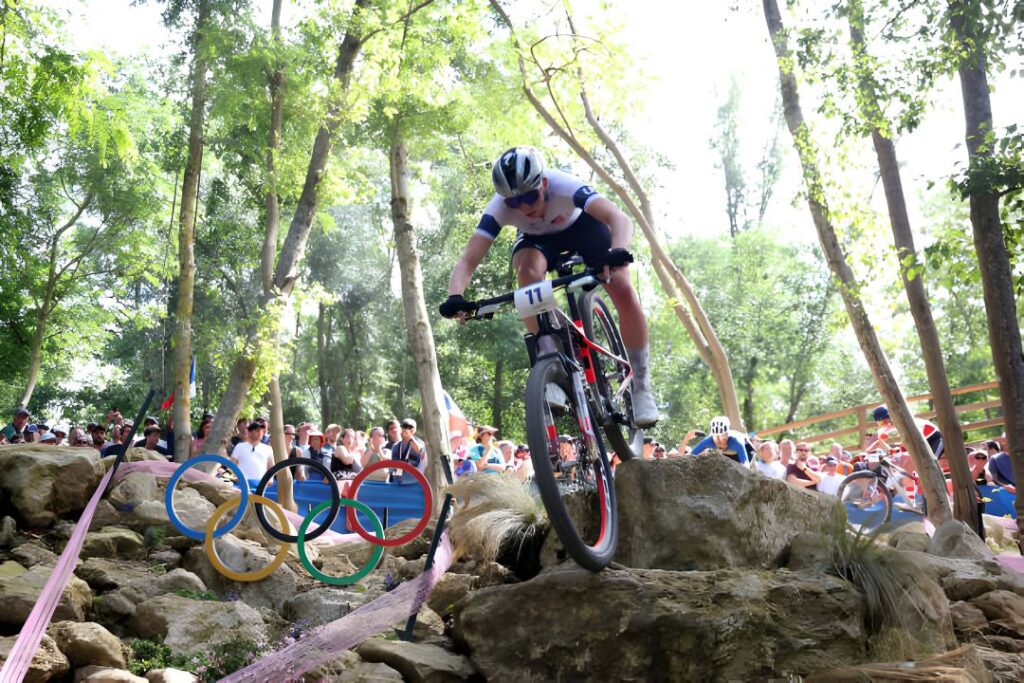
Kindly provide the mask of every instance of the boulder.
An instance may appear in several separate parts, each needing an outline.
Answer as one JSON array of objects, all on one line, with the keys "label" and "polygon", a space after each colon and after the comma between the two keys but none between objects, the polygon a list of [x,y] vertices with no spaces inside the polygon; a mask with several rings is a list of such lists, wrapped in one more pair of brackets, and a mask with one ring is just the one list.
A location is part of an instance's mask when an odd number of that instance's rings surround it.
[{"label": "boulder", "polygon": [[367,593],[346,590],[339,587],[322,587],[311,590],[288,599],[284,604],[282,614],[287,621],[298,622],[307,627],[319,626],[341,618],[369,601],[373,596]]},{"label": "boulder", "polygon": [[[52,572],[52,568],[37,565],[16,576],[0,578],[0,604],[4,605],[0,612],[0,623],[20,627],[28,617]],[[92,596],[88,585],[72,574],[64,588],[53,616],[54,620],[66,620],[83,621],[90,605]]]},{"label": "boulder", "polygon": [[891,534],[888,541],[889,545],[899,550],[908,551],[927,552],[931,544],[931,538],[925,533],[900,529]]},{"label": "boulder", "polygon": [[40,565],[54,567],[59,557],[46,547],[39,540],[31,540],[16,547],[10,551],[11,557],[25,567]]},{"label": "boulder", "polygon": [[149,559],[152,563],[162,565],[168,570],[172,570],[181,566],[182,558],[180,553],[171,549],[158,550],[149,554]]},{"label": "boulder", "polygon": [[[263,606],[279,610],[297,593],[297,574],[285,563],[267,577],[257,582],[239,582],[228,579],[212,566],[203,548],[196,547],[188,551],[183,557],[183,566],[200,577],[210,589],[222,595],[234,595],[254,607]],[[258,543],[239,539],[229,533],[217,540],[216,547],[223,564],[238,572],[255,571],[269,564],[273,559],[270,553]]]},{"label": "boulder", "polygon": [[989,626],[995,629],[998,635],[1007,635],[1011,637],[1024,638],[1024,597],[1008,591],[996,590],[972,599],[970,603],[979,608],[989,621]]},{"label": "boulder", "polygon": [[404,680],[402,675],[397,671],[383,663],[373,663],[364,661],[360,656],[353,651],[349,650],[344,652],[336,658],[307,672],[304,676],[304,680],[334,683],[400,683]]},{"label": "boulder", "polygon": [[13,544],[17,528],[15,520],[8,516],[4,516],[0,522],[0,548],[8,548]]},{"label": "boulder", "polygon": [[148,683],[147,679],[132,674],[128,671],[116,668],[92,665],[76,669],[74,679],[75,683]]},{"label": "boulder", "polygon": [[184,655],[203,650],[209,650],[212,646],[228,642],[241,637],[258,642],[267,642],[267,631],[259,612],[240,601],[218,601],[194,600],[177,595],[169,594],[147,600],[138,606],[129,626],[137,637],[152,640],[163,641],[175,654]]},{"label": "boulder", "polygon": [[125,619],[134,615],[138,604],[148,599],[170,593],[185,593],[193,595],[200,595],[207,592],[207,588],[201,579],[194,574],[180,567],[164,574],[156,575],[151,574],[134,579],[114,592],[97,597],[94,604],[97,613],[115,621]]},{"label": "boulder", "polygon": [[127,585],[137,579],[152,579],[154,575],[147,566],[141,563],[96,557],[92,557],[80,562],[75,570],[75,575],[86,582],[94,590],[100,592],[115,590]]},{"label": "boulder", "polygon": [[819,572],[771,572],[756,570],[723,570],[704,572],[610,569],[594,574],[567,563],[527,582],[481,589],[469,594],[456,614],[455,637],[468,648],[475,668],[488,680],[576,680],[600,675],[602,680],[646,680],[654,670],[662,680],[746,680],[805,674],[827,664],[856,664],[865,658],[864,606],[859,592],[849,583]]},{"label": "boulder", "polygon": [[156,478],[153,474],[146,472],[131,472],[112,488],[108,499],[116,509],[131,508],[146,501],[157,501],[162,502],[162,495]]},{"label": "boulder", "polygon": [[187,481],[181,486],[184,488],[192,488],[208,501],[216,508],[231,499],[238,496],[239,492],[231,483],[218,479],[214,481],[208,480]]},{"label": "boulder", "polygon": [[189,672],[177,669],[168,668],[162,669],[154,669],[147,672],[145,678],[150,683],[197,683],[199,680],[195,675]]},{"label": "boulder", "polygon": [[46,527],[62,516],[78,515],[85,508],[99,481],[96,465],[97,455],[96,450],[33,444],[20,444],[0,448],[0,489],[7,493],[11,504],[26,527]]},{"label": "boulder", "polygon": [[146,549],[143,537],[134,531],[120,527],[104,527],[100,531],[87,533],[79,556],[83,559],[94,557],[111,558],[143,559],[146,555]]},{"label": "boulder", "polygon": [[[176,490],[174,496],[174,505],[175,513],[183,524],[201,532],[205,530],[206,523],[215,510],[215,506],[194,489],[185,486]],[[140,529],[153,526],[163,528],[169,532],[179,533],[168,518],[164,500],[145,500],[135,506],[127,516],[126,523],[133,528]]]},{"label": "boulder", "polygon": [[479,582],[478,577],[467,574],[445,573],[440,578],[427,599],[427,605],[439,615],[447,615],[453,613],[457,604],[471,591],[477,589]]},{"label": "boulder", "polygon": [[117,510],[108,500],[105,499],[100,501],[98,505],[92,521],[91,527],[98,528],[102,528],[106,526],[119,526],[123,525],[123,513]]},{"label": "boulder", "polygon": [[465,656],[453,653],[436,645],[386,640],[374,638],[364,642],[356,648],[356,653],[365,661],[382,663],[399,672],[405,680],[414,683],[438,683],[452,681],[465,681],[476,673],[471,662]]},{"label": "boulder", "polygon": [[959,601],[950,605],[949,610],[954,630],[958,633],[971,632],[981,632],[987,626],[988,621],[981,609],[974,605],[963,601]]},{"label": "boulder", "polygon": [[1003,682],[1024,681],[1024,658],[1018,654],[1003,652],[985,646],[984,643],[974,645],[986,668],[994,677],[998,681]]},{"label": "boulder", "polygon": [[82,623],[69,621],[52,623],[47,632],[54,640],[59,648],[76,668],[91,665],[124,669],[126,664],[120,640],[99,624],[91,622]]},{"label": "boulder", "polygon": [[[24,679],[24,683],[39,683],[53,679],[60,680],[70,669],[70,664],[67,658],[61,653],[53,639],[44,634],[39,646],[34,654],[28,671]],[[8,637],[0,637],[0,663],[5,662],[10,654],[17,639],[15,635]]]},{"label": "boulder", "polygon": [[17,576],[26,572],[28,570],[19,563],[11,560],[0,563],[0,578],[4,578]]},{"label": "boulder", "polygon": [[616,471],[616,491],[619,513],[619,545],[615,560],[628,567],[684,570],[776,566],[791,540],[802,531],[821,532],[839,513],[835,497],[826,497],[798,489],[778,480],[766,478],[717,453],[704,456],[652,461],[636,459],[623,463]]},{"label": "boulder", "polygon": [[977,559],[990,559],[994,557],[992,551],[986,544],[969,526],[958,520],[951,520],[938,527],[932,537],[928,552],[933,555],[950,558]]}]

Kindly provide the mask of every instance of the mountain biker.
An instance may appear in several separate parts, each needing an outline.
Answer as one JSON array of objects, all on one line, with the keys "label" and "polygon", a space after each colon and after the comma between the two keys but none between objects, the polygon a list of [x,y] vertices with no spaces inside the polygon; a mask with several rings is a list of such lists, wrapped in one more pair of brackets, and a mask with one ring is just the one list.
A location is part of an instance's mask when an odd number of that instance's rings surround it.
[{"label": "mountain biker", "polygon": [[696,444],[691,451],[690,455],[697,455],[711,448],[715,448],[725,455],[741,464],[746,464],[748,460],[748,452],[742,437],[743,435],[731,430],[731,422],[727,416],[718,416],[711,420],[708,431],[709,435]]},{"label": "mountain biker", "polygon": [[[629,249],[633,225],[622,211],[577,177],[554,169],[546,169],[540,151],[531,147],[514,147],[503,153],[493,164],[492,179],[496,192],[486,207],[477,227],[451,273],[447,299],[439,306],[442,317],[462,319],[476,307],[462,297],[475,271],[505,225],[515,226],[519,231],[511,254],[520,287],[539,281],[555,266],[560,253],[579,253],[588,267],[598,270],[604,269],[605,287],[619,315],[622,337],[633,373],[632,402],[635,424],[641,427],[653,426],[660,417],[651,391],[648,367],[648,327],[636,293],[629,279],[628,264],[634,261]],[[531,317],[524,321],[529,332],[537,333],[537,320]]]},{"label": "mountain biker", "polygon": [[[874,409],[872,417],[879,425],[879,437],[865,449],[868,453],[880,448],[888,451],[887,439],[890,433],[895,429],[888,410],[884,404]],[[944,446],[941,433],[936,425],[929,421],[914,416],[914,422],[931,449],[936,459],[942,458]]]}]

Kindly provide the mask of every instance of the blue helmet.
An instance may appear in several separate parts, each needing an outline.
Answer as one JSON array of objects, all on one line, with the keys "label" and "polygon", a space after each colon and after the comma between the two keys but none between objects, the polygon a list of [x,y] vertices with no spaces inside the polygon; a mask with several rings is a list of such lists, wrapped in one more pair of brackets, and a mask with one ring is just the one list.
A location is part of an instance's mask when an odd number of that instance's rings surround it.
[{"label": "blue helmet", "polygon": [[872,414],[873,420],[877,422],[890,419],[890,415],[888,410],[885,405],[881,405],[874,409]]}]

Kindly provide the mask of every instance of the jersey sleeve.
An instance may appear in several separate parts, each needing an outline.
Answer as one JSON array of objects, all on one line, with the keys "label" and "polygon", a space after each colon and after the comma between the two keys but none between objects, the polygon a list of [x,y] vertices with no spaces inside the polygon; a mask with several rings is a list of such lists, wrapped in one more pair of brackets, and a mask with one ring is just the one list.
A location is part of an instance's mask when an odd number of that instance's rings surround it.
[{"label": "jersey sleeve", "polygon": [[582,185],[573,192],[573,205],[582,210],[585,210],[590,200],[600,195],[591,186],[587,185]]},{"label": "jersey sleeve", "polygon": [[502,227],[492,215],[485,213],[482,216],[473,234],[478,234],[491,240],[495,240],[500,232]]},{"label": "jersey sleeve", "polygon": [[733,449],[737,454],[737,459],[740,464],[746,464],[748,460],[747,452],[745,446],[736,437],[730,436],[727,447]]},{"label": "jersey sleeve", "polygon": [[712,446],[713,442],[713,438],[709,436],[701,440],[697,445],[693,447],[690,453],[692,455],[696,455],[706,450]]}]

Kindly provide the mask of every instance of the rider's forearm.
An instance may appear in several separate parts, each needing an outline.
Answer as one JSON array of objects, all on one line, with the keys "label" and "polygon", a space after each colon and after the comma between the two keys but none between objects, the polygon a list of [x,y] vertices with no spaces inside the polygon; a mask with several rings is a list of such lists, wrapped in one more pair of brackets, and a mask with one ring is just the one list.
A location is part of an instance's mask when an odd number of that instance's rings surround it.
[{"label": "rider's forearm", "polygon": [[628,248],[631,243],[633,230],[632,222],[624,214],[620,212],[610,221],[609,226],[611,233],[611,248]]},{"label": "rider's forearm", "polygon": [[448,291],[448,295],[462,295],[468,286],[475,269],[471,267],[464,259],[460,259],[453,269],[449,280]]}]

